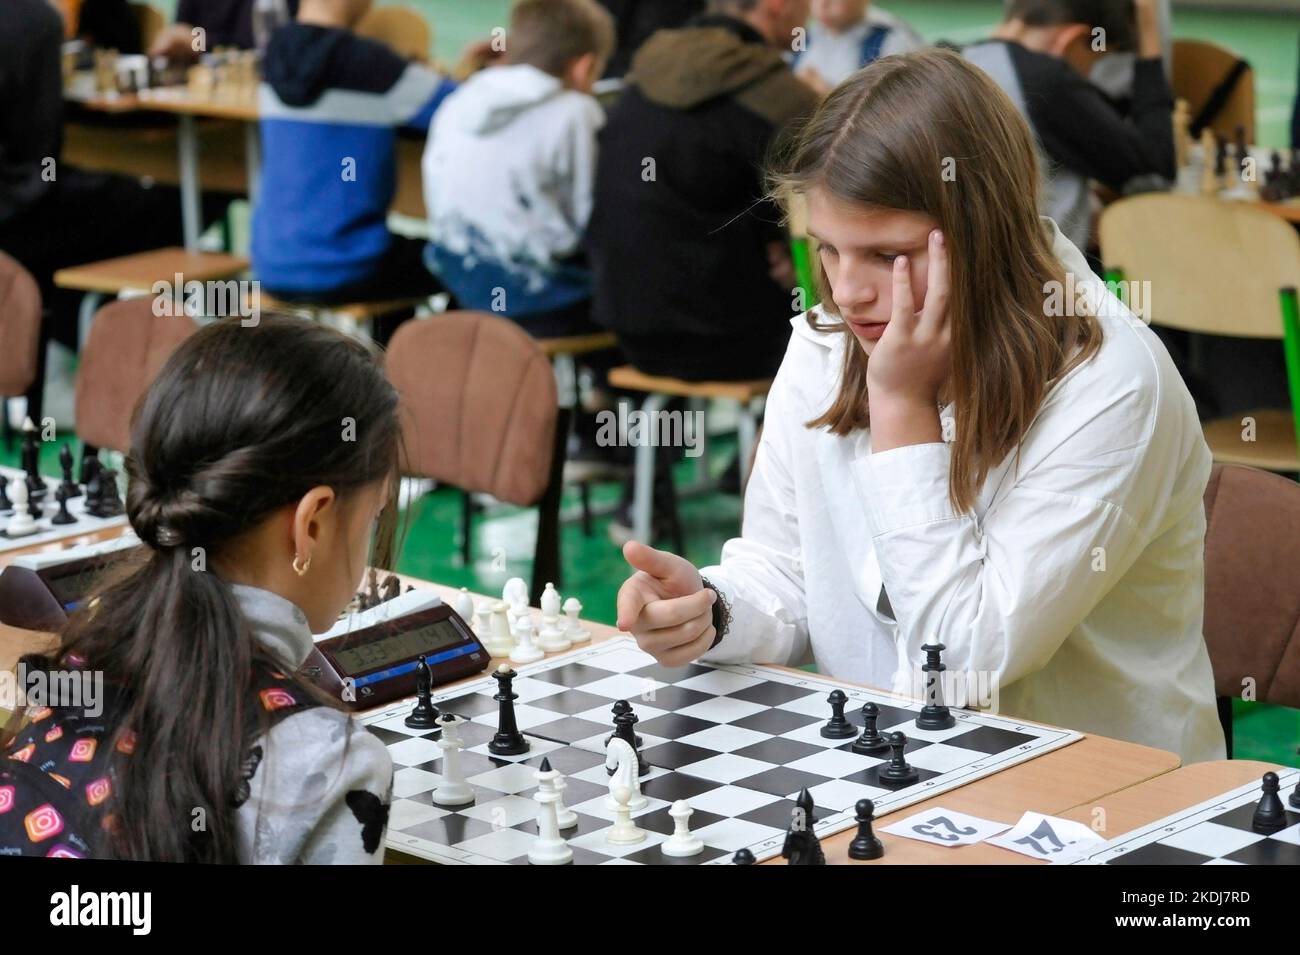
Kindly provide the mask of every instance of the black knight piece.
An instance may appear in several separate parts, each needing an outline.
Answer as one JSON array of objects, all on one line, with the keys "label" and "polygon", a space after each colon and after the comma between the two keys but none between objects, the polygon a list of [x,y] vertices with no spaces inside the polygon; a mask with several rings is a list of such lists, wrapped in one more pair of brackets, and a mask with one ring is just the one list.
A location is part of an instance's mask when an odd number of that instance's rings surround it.
[{"label": "black knight piece", "polygon": [[1262,796],[1257,804],[1252,820],[1252,828],[1255,833],[1270,834],[1279,831],[1287,826],[1287,814],[1279,794],[1280,784],[1278,775],[1270,771],[1263,775],[1261,787]]},{"label": "black knight piece", "polygon": [[102,469],[100,473],[101,493],[98,508],[101,517],[116,517],[124,513],[125,509],[118,490],[117,479],[118,473],[114,468]]},{"label": "black knight piece", "polygon": [[504,662],[492,675],[498,684],[498,690],[493,699],[499,703],[498,730],[488,745],[489,751],[495,755],[519,755],[529,751],[530,745],[517,726],[514,707],[514,702],[518,697],[511,686],[517,673]]},{"label": "black knight piece", "polygon": [[828,698],[832,711],[831,719],[820,729],[821,736],[834,739],[847,738],[857,735],[857,731],[851,722],[845,718],[844,712],[847,701],[847,696],[843,690],[836,688],[830,693]]},{"label": "black knight piece", "polygon": [[940,730],[949,728],[955,725],[955,720],[944,700],[942,688],[942,672],[947,668],[941,661],[941,653],[945,648],[943,643],[923,645],[921,649],[926,653],[926,661],[922,666],[922,670],[925,675],[924,684],[924,706],[915,721],[916,727],[926,730]]},{"label": "black knight piece", "polygon": [[874,809],[874,802],[867,797],[857,801],[855,808],[855,816],[858,826],[857,834],[850,844],[848,851],[849,857],[856,860],[865,861],[881,858],[884,853],[883,843],[873,833]]},{"label": "black knight piece", "polygon": [[426,663],[425,657],[422,653],[418,658],[415,670],[415,684],[417,701],[412,711],[404,720],[406,726],[419,729],[435,729],[440,712],[432,703],[431,698],[432,680],[431,673]]},{"label": "black knight piece", "polygon": [[919,777],[919,772],[905,761],[905,748],[909,739],[901,732],[893,732],[889,737],[891,756],[889,763],[879,771],[878,778],[884,784],[895,786],[909,785],[918,781]]},{"label": "black knight piece", "polygon": [[889,749],[889,740],[877,730],[879,715],[879,706],[873,702],[869,702],[863,705],[861,712],[864,720],[864,728],[862,733],[854,742],[851,747],[852,752],[862,755],[873,755]]},{"label": "black knight piece", "polygon": [[819,841],[814,831],[815,818],[814,811],[814,801],[806,787],[800,791],[791,814],[791,821],[782,850],[782,856],[787,859],[789,865],[825,865],[825,858]]}]

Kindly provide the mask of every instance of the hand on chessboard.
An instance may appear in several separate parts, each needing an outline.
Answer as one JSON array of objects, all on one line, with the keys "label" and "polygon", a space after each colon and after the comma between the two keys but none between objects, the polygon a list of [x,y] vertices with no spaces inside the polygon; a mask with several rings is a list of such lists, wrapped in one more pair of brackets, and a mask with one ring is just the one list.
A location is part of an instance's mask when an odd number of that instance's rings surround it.
[{"label": "hand on chessboard", "polygon": [[715,634],[711,612],[717,593],[704,587],[699,572],[691,563],[680,556],[653,548],[636,541],[629,541],[623,548],[624,557],[636,572],[623,583],[617,597],[617,625],[620,630],[631,633],[640,647],[664,666],[682,666],[696,659],[709,649]]}]

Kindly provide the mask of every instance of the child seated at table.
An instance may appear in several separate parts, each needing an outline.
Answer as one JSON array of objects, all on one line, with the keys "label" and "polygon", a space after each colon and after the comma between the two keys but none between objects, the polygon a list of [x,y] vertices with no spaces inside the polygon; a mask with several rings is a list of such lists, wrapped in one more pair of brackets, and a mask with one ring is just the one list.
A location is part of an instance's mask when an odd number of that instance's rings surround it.
[{"label": "child seated at table", "polygon": [[563,336],[594,330],[589,318],[590,276],[579,247],[591,212],[596,159],[596,137],[605,117],[590,92],[615,44],[612,18],[592,0],[522,0],[512,11],[504,63],[482,70],[448,98],[432,123],[423,162],[423,184],[432,237],[425,260],[465,308],[503,313],[539,337]]},{"label": "child seated at table", "polygon": [[370,0],[302,0],[297,20],[275,31],[266,50],[259,100],[263,157],[261,191],[253,219],[252,265],[263,286],[280,298],[328,304],[421,297],[441,292],[441,286],[422,266],[423,241],[390,233],[385,220],[396,189],[396,142],[398,129],[426,130],[433,115],[456,84],[417,64],[406,62],[387,46],[355,35],[350,31],[371,6]]}]

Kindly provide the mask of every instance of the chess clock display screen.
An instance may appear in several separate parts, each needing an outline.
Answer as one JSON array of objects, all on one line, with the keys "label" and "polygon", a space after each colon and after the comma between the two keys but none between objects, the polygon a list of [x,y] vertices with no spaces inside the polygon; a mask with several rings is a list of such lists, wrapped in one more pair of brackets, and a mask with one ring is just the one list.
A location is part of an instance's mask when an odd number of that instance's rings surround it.
[{"label": "chess clock display screen", "polygon": [[416,629],[394,633],[348,647],[333,650],[333,656],[342,670],[348,673],[360,673],[414,658],[423,655],[429,656],[438,651],[462,642],[464,638],[449,620],[444,619]]}]

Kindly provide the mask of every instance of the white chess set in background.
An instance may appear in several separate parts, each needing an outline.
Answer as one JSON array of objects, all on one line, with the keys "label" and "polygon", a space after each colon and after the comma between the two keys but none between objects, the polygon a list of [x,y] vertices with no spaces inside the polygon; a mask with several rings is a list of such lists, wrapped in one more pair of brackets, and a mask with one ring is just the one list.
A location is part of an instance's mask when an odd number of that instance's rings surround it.
[{"label": "white chess set in background", "polygon": [[579,619],[583,606],[577,598],[571,597],[563,602],[553,583],[547,583],[539,602],[541,609],[540,629],[535,624],[528,603],[528,588],[523,578],[514,577],[505,584],[501,601],[483,600],[476,603],[465,587],[452,601],[454,610],[472,629],[492,658],[507,658],[515,664],[527,664],[541,660],[547,653],[562,652],[589,641],[592,636]]}]

